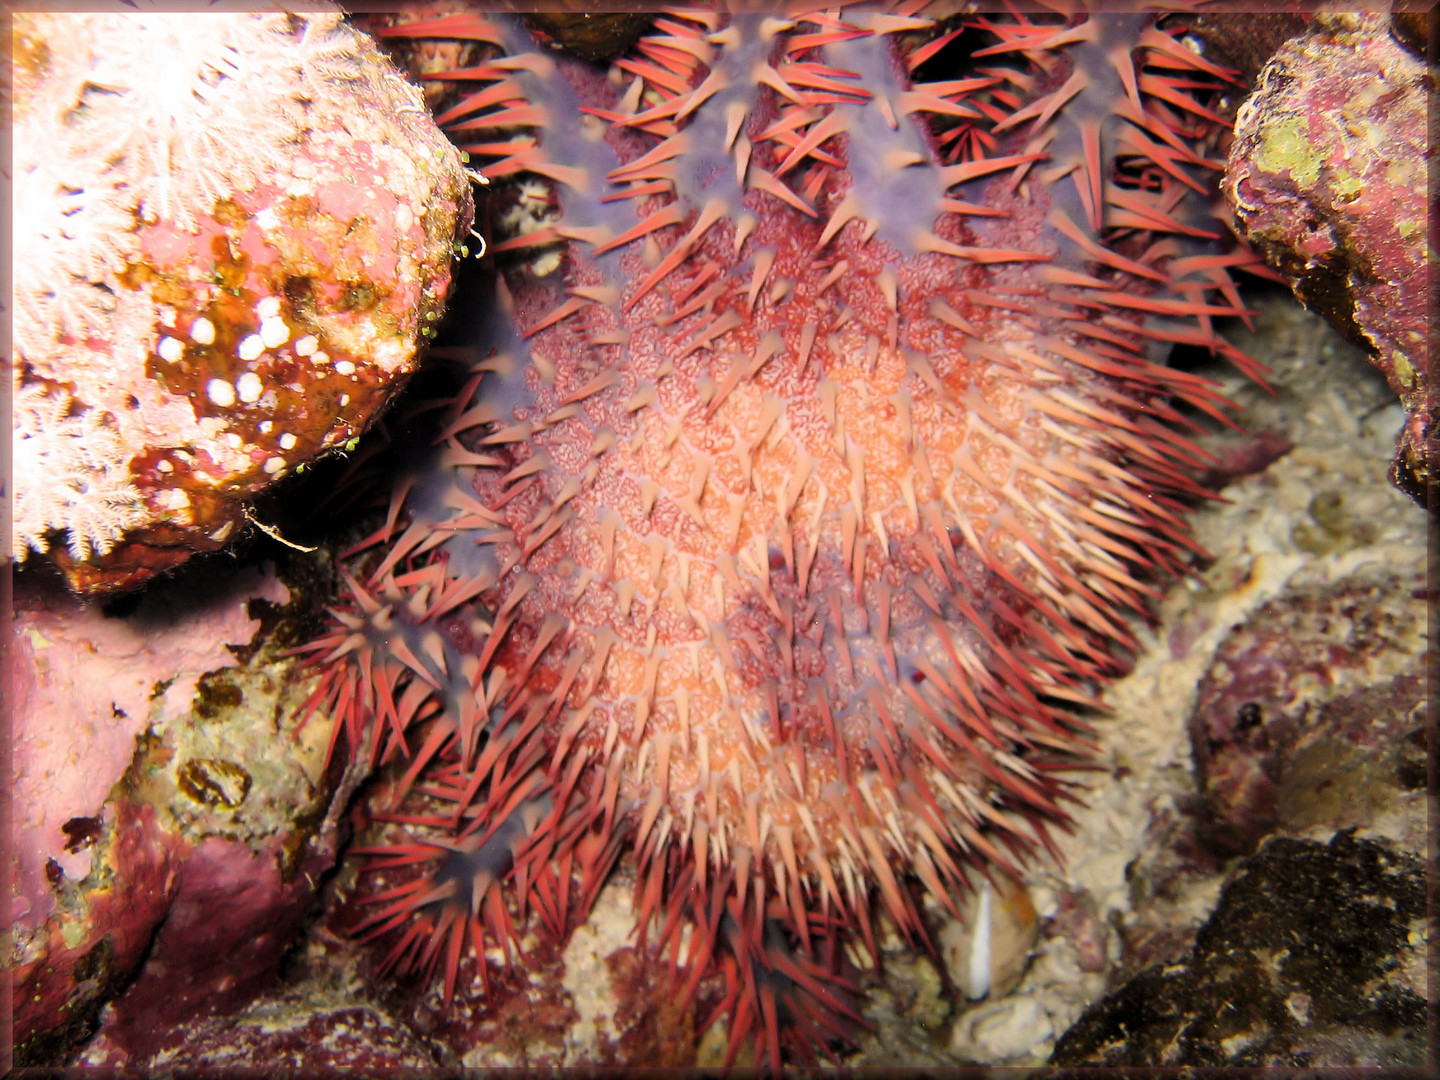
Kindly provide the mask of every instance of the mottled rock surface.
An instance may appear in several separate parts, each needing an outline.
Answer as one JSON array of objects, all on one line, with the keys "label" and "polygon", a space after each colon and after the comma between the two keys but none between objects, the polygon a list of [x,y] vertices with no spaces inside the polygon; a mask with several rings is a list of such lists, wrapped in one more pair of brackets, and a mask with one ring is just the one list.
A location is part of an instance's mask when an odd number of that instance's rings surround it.
[{"label": "mottled rock surface", "polygon": [[1415,1067],[1426,1063],[1426,1008],[1425,883],[1423,862],[1380,841],[1359,840],[1342,831],[1327,844],[1284,838],[1273,838],[1238,870],[1223,891],[1217,909],[1197,935],[1193,952],[1177,964],[1149,969],[1084,1014],[1056,1045],[1051,1064],[1066,1066],[1336,1067],[1357,1065]]},{"label": "mottled rock surface", "polygon": [[[233,1015],[191,1020],[158,1034],[159,1047],[144,1060],[145,1070],[186,1069],[258,1071],[262,1075],[353,1076],[356,1070],[432,1070],[437,1063],[425,1041],[375,1003],[353,1001],[337,988],[309,984],[263,996]],[[104,1060],[104,1047],[98,1043],[89,1048],[78,1062],[83,1068]]]},{"label": "mottled rock surface", "polygon": [[1406,576],[1374,569],[1332,585],[1300,587],[1282,594],[1229,635],[1204,678],[1190,726],[1202,805],[1199,827],[1205,846],[1221,856],[1250,853],[1270,832],[1296,833],[1315,825],[1346,827],[1373,824],[1403,799],[1424,789],[1426,778],[1426,619],[1424,575],[1417,568]]}]

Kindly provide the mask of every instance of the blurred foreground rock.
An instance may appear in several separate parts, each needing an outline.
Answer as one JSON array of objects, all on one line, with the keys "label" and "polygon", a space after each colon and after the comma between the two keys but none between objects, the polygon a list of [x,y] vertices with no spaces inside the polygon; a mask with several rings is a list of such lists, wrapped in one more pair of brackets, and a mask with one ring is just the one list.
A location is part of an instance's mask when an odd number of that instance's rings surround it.
[{"label": "blurred foreground rock", "polygon": [[1380,841],[1361,840],[1341,831],[1327,844],[1276,837],[1242,865],[1226,885],[1214,914],[1197,935],[1194,950],[1178,963],[1151,968],[1090,1009],[1059,1041],[1051,1061],[1056,1066],[1259,1067],[1423,1066],[1426,1061],[1427,976],[1425,875],[1422,860]]}]

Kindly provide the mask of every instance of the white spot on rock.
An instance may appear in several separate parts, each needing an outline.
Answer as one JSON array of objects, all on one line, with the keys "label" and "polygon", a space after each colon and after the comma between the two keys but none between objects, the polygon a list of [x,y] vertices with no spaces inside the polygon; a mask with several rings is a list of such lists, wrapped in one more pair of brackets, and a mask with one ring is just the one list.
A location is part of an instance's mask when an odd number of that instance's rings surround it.
[{"label": "white spot on rock", "polygon": [[237,348],[237,355],[241,360],[250,361],[258,358],[265,348],[263,340],[259,334],[250,334],[241,340]]},{"label": "white spot on rock", "polygon": [[216,378],[209,381],[206,388],[207,397],[213,403],[222,407],[228,407],[233,405],[236,399],[235,388],[232,384],[225,380]]},{"label": "white spot on rock", "polygon": [[160,339],[157,349],[158,355],[164,360],[172,363],[178,361],[184,354],[184,343],[173,337],[165,336]]},{"label": "white spot on rock", "polygon": [[259,301],[256,305],[255,310],[258,316],[263,320],[274,318],[279,314],[281,303],[279,297],[267,296]]},{"label": "white spot on rock", "polygon": [[298,440],[295,435],[287,432],[282,435],[278,441],[281,448],[287,451],[294,448]]},{"label": "white spot on rock", "polygon": [[241,401],[245,403],[253,403],[259,399],[264,390],[263,382],[254,371],[246,371],[236,381],[235,388]]},{"label": "white spot on rock", "polygon": [[276,316],[263,319],[260,330],[260,337],[265,347],[273,349],[283,344],[290,339],[290,331],[284,320]]},{"label": "white spot on rock", "polygon": [[346,360],[341,360],[336,362],[334,366],[337,373],[341,375],[353,375],[356,369],[353,362]]},{"label": "white spot on rock", "polygon": [[190,338],[197,343],[204,345],[212,344],[215,340],[216,332],[214,324],[207,318],[202,316],[195,319],[192,323],[190,329]]},{"label": "white spot on rock", "polygon": [[266,474],[274,476],[280,473],[286,466],[286,462],[284,458],[277,456],[272,456],[264,462],[263,469]]},{"label": "white spot on rock", "polygon": [[312,334],[307,334],[298,339],[294,345],[294,351],[297,356],[304,357],[308,357],[315,353],[318,347],[318,338]]}]

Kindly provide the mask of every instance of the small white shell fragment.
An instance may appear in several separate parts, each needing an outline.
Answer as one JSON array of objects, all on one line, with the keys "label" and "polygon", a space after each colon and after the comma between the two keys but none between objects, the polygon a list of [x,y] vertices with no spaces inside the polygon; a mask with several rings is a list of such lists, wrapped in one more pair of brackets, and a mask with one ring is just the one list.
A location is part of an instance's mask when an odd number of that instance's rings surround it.
[{"label": "small white shell fragment", "polygon": [[945,920],[936,937],[941,956],[955,985],[972,1001],[988,997],[994,1001],[1011,993],[1025,972],[1039,932],[1039,922],[1027,890],[1001,875],[997,882],[985,881],[963,899],[961,920]]},{"label": "small white shell fragment", "polygon": [[157,354],[164,360],[172,363],[178,361],[184,354],[184,344],[174,337],[164,336],[160,339],[157,349]]},{"label": "small white shell fragment", "polygon": [[981,881],[978,903],[978,914],[971,932],[971,945],[966,967],[965,991],[967,999],[976,1000],[986,997],[990,991],[991,977],[991,937],[992,933],[991,912],[993,891],[988,881]]},{"label": "small white shell fragment", "polygon": [[256,305],[255,311],[262,320],[269,320],[279,315],[281,304],[280,298],[273,296],[267,296],[259,301]]},{"label": "small white shell fragment", "polygon": [[286,467],[286,463],[285,459],[278,456],[272,456],[265,461],[263,467],[264,472],[269,475],[275,475],[282,471]]},{"label": "small white shell fragment", "polygon": [[282,435],[278,441],[281,448],[287,451],[294,448],[297,442],[296,436],[292,433],[287,432]]},{"label": "small white shell fragment", "polygon": [[353,375],[356,369],[353,362],[346,360],[336,361],[334,366],[337,373],[341,375]]},{"label": "small white shell fragment", "polygon": [[303,357],[308,357],[315,353],[318,347],[318,338],[312,334],[307,334],[296,340],[293,348],[296,356]]},{"label": "small white shell fragment", "polygon": [[214,343],[216,335],[215,325],[208,318],[201,316],[193,321],[190,328],[190,338],[198,344],[207,345]]}]

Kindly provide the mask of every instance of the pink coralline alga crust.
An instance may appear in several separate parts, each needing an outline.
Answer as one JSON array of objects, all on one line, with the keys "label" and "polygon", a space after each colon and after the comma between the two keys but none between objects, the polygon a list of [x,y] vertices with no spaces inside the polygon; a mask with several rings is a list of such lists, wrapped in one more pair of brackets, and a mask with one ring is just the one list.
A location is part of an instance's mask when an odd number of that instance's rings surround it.
[{"label": "pink coralline alga crust", "polygon": [[14,776],[19,906],[11,911],[10,973],[14,981],[16,1053],[20,1063],[54,1063],[76,1039],[90,1034],[97,1011],[114,997],[104,1023],[113,1064],[150,1049],[143,1039],[151,1029],[165,1030],[202,1008],[234,1008],[273,976],[338,849],[337,820],[360,774],[344,779],[324,770],[324,725],[299,726],[292,716],[307,687],[273,639],[295,606],[272,572],[250,570],[223,581],[210,574],[197,597],[195,581],[156,583],[129,615],[105,615],[68,594],[60,582],[21,574],[15,629]]},{"label": "pink coralline alga crust", "polygon": [[124,774],[135,754],[136,738],[151,725],[174,722],[186,713],[201,674],[235,662],[225,643],[244,644],[260,625],[246,613],[246,601],[253,596],[284,603],[287,591],[275,578],[253,575],[237,589],[218,592],[206,607],[182,620],[155,610],[142,610],[130,619],[109,618],[68,598],[25,592],[17,597],[14,632],[12,761],[15,832],[11,856],[17,863],[17,890],[8,918],[34,927],[53,909],[54,897],[45,879],[45,864],[54,858],[69,879],[80,881],[90,869],[89,850],[66,851],[64,823],[98,814],[111,788]]},{"label": "pink coralline alga crust", "polygon": [[256,850],[230,839],[209,836],[188,850],[178,844],[174,862],[172,898],[137,977],[104,1013],[99,1034],[87,1045],[88,1064],[116,1066],[149,1056],[165,1045],[175,1045],[177,1021],[234,1011],[271,983],[280,957],[300,931],[318,879],[330,866],[328,858],[312,855],[298,867],[288,868],[283,834],[266,839]]},{"label": "pink coralline alga crust", "polygon": [[296,468],[353,439],[403,383],[447,296],[456,241],[468,231],[473,204],[460,156],[435,128],[418,93],[365,38],[329,9],[307,14],[21,14],[15,26],[17,234],[15,248],[15,513],[10,539],[17,557],[48,549],[77,590],[96,592],[132,585],[200,550],[219,548],[244,524],[246,500]]},{"label": "pink coralline alga crust", "polygon": [[[131,1068],[243,1069],[248,1071],[297,1070],[309,1076],[320,1070],[434,1069],[435,1058],[419,1037],[373,1003],[348,1000],[342,990],[326,996],[287,991],[256,1002],[237,1015],[198,1018],[167,1032],[166,1045],[140,1063],[131,1057]],[[109,1059],[110,1040],[104,1035],[83,1052],[80,1062],[83,1068]]]}]

